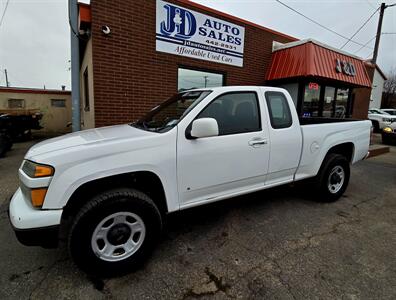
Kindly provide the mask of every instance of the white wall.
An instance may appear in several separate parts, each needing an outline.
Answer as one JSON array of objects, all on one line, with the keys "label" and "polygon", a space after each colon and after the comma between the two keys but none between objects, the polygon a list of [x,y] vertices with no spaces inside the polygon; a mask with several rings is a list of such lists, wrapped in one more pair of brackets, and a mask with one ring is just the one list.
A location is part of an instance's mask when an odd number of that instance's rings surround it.
[{"label": "white wall", "polygon": [[385,81],[384,79],[378,71],[376,68],[375,70],[372,85],[372,91],[370,97],[370,101],[369,108],[380,108],[381,106],[381,102],[383,90],[384,83]]}]

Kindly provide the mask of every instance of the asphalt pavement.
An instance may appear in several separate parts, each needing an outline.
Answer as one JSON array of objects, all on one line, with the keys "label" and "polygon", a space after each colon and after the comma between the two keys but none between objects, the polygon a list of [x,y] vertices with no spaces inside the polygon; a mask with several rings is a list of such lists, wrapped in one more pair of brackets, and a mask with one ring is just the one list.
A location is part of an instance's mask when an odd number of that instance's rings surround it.
[{"label": "asphalt pavement", "polygon": [[123,277],[110,279],[90,278],[76,268],[65,249],[48,250],[37,247],[26,247],[18,243],[9,224],[7,212],[9,198],[18,186],[17,171],[24,154],[34,142],[18,143],[0,162],[0,299],[100,299],[104,298],[129,299],[296,299],[396,299],[396,148],[392,147],[390,153],[366,160],[352,167],[350,184],[345,194],[338,202],[329,204],[318,203],[306,196],[310,194],[309,186],[299,191],[292,187],[272,189],[169,215],[167,228],[160,243],[150,259],[141,269]]}]

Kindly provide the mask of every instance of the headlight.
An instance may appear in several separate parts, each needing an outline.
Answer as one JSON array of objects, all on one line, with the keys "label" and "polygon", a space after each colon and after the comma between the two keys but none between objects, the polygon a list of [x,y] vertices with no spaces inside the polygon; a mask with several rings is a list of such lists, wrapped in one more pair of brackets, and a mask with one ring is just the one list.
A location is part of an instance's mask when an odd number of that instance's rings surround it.
[{"label": "headlight", "polygon": [[50,166],[46,165],[39,164],[28,160],[26,160],[23,165],[22,169],[29,177],[34,178],[45,177],[52,176],[54,173],[54,168]]},{"label": "headlight", "polygon": [[383,130],[383,132],[388,133],[392,133],[393,132],[392,128],[388,127],[385,127]]},{"label": "headlight", "polygon": [[386,118],[382,118],[382,121],[385,122],[391,122],[392,120],[393,119]]}]

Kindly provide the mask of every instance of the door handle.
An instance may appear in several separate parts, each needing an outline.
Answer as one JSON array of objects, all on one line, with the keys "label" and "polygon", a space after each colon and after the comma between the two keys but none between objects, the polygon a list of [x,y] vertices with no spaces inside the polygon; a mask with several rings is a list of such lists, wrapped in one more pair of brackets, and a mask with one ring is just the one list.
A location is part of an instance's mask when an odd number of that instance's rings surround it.
[{"label": "door handle", "polygon": [[255,146],[259,146],[264,145],[268,143],[267,139],[256,138],[248,142],[249,145],[255,147]]}]

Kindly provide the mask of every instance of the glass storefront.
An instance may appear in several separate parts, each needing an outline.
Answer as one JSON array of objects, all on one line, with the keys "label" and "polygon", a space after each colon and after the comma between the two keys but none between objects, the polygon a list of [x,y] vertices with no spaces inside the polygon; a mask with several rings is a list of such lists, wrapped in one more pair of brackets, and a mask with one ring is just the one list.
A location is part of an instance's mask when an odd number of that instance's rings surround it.
[{"label": "glass storefront", "polygon": [[348,88],[344,89],[339,89],[341,88],[337,89],[336,104],[335,114],[335,118],[344,118],[348,116],[348,106],[349,90]]},{"label": "glass storefront", "polygon": [[350,116],[349,108],[350,88],[345,88],[332,86],[322,85],[314,82],[305,83],[302,102],[301,113],[301,117],[314,117],[337,118],[346,118]]},{"label": "glass storefront", "polygon": [[334,117],[334,106],[335,94],[336,88],[327,86],[325,88],[324,98],[323,109],[323,117]]},{"label": "glass storefront", "polygon": [[224,75],[219,73],[209,72],[190,69],[184,68],[178,68],[178,92],[182,91],[187,90],[198,88],[211,87],[223,86],[224,80]]},{"label": "glass storefront", "polygon": [[320,86],[319,84],[310,82],[305,85],[304,99],[303,104],[303,109],[302,113],[303,117],[317,117],[319,116],[319,112],[320,90]]}]

